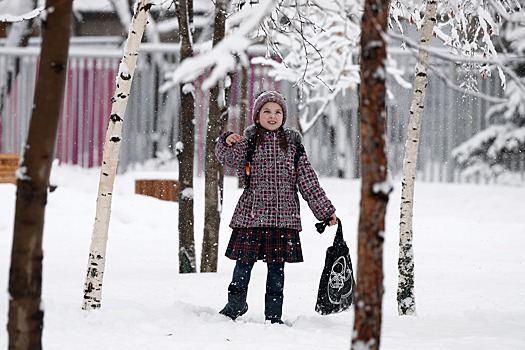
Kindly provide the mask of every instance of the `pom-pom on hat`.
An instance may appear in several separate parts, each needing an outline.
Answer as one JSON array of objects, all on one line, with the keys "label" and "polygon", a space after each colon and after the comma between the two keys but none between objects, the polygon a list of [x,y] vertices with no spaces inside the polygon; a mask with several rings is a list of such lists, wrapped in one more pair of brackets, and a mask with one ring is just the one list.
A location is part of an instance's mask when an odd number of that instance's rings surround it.
[{"label": "pom-pom on hat", "polygon": [[265,103],[269,102],[273,102],[277,103],[281,106],[283,113],[283,119],[282,124],[284,125],[286,121],[287,115],[287,107],[285,99],[278,91],[264,91],[258,95],[255,100],[252,112],[252,119],[254,123],[255,123],[261,109]]}]

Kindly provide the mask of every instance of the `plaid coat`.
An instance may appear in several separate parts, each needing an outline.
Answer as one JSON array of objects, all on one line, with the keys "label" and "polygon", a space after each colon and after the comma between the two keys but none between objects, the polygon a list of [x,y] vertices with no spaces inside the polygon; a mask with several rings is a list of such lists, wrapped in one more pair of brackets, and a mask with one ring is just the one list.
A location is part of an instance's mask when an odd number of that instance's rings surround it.
[{"label": "plaid coat", "polygon": [[[230,223],[231,228],[276,228],[302,230],[301,223],[299,198],[297,192],[297,188],[317,219],[324,220],[330,217],[336,210],[321,187],[316,174],[304,153],[300,158],[296,172],[294,164],[294,157],[297,146],[301,141],[301,135],[295,130],[287,128],[285,132],[289,146],[286,153],[279,146],[277,131],[269,131],[264,134],[264,143],[255,149],[251,166],[251,172],[250,187],[244,190],[239,200]],[[248,144],[247,139],[253,136],[257,128],[253,125],[246,129],[244,139],[229,146],[224,140],[232,133],[227,131],[221,135],[216,146],[216,154],[219,161],[224,164],[237,170],[239,176],[244,177],[244,166]]]}]

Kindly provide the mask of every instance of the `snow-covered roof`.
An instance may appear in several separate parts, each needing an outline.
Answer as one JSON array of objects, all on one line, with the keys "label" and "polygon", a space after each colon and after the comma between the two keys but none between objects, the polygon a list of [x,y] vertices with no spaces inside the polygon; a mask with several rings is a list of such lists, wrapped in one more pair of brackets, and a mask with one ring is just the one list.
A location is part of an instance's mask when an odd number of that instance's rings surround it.
[{"label": "snow-covered roof", "polygon": [[[105,11],[112,12],[113,8],[109,0],[74,0],[73,5],[75,10],[82,12],[86,12]],[[194,0],[194,11],[197,12],[212,10],[214,9],[214,3],[210,0]],[[153,0],[154,6],[151,10],[160,9],[174,11],[174,5],[172,0]],[[19,1],[17,0],[9,0],[12,1]]]},{"label": "snow-covered roof", "polygon": [[[110,0],[73,0],[73,10],[81,12],[113,12],[114,10]],[[27,11],[25,11],[20,9],[21,0],[0,0],[0,14],[4,14],[21,15]],[[210,0],[194,0],[194,12],[203,12],[213,10],[215,4]],[[174,11],[173,0],[153,0],[154,5],[153,9],[157,9],[161,8],[165,10],[169,10]],[[38,5],[44,5],[45,1],[43,0],[38,0]]]}]

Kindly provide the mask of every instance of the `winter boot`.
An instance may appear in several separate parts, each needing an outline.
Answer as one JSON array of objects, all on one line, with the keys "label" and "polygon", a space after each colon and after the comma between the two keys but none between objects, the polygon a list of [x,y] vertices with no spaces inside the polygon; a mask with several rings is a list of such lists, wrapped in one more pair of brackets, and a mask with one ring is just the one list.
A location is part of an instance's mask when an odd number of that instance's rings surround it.
[{"label": "winter boot", "polygon": [[282,314],[283,298],[283,293],[277,294],[273,294],[265,293],[265,319],[273,324],[275,323],[280,324],[285,323],[281,319]]},{"label": "winter boot", "polygon": [[247,312],[248,308],[248,304],[246,303],[247,293],[247,289],[238,289],[234,286],[230,285],[228,289],[228,302],[226,305],[219,313],[230,318],[234,320],[238,317],[243,315]]}]

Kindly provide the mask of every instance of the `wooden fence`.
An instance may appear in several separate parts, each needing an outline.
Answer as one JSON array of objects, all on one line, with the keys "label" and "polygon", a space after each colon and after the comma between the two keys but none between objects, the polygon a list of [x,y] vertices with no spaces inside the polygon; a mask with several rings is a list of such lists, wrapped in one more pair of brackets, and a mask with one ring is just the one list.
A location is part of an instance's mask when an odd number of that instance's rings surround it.
[{"label": "wooden fence", "polygon": [[[60,162],[88,167],[99,166],[101,162],[104,136],[110,111],[115,79],[122,53],[122,49],[109,45],[97,47],[73,46],[70,51],[66,90],[58,136],[56,155]],[[173,154],[178,138],[178,87],[162,94],[157,90],[166,72],[178,65],[178,45],[159,45],[143,44],[125,118],[119,168],[121,172],[155,157],[161,151],[168,151]],[[418,163],[418,179],[428,181],[451,182],[466,181],[485,182],[490,180],[475,178],[464,178],[451,156],[451,150],[487,126],[484,116],[490,105],[488,101],[465,96],[462,92],[450,88],[441,80],[431,74],[422,129]],[[313,165],[322,176],[359,177],[359,126],[357,91],[349,91],[339,96],[304,139],[306,148]],[[9,49],[0,47],[0,78],[4,93],[0,113],[0,153],[19,153],[24,143],[31,113],[39,51],[36,47]],[[387,145],[389,170],[393,178],[401,174],[407,121],[412,91],[390,81],[387,117]],[[293,97],[298,95],[291,84],[274,82],[268,76],[267,67],[253,66],[249,69],[248,100],[250,109],[254,94],[272,88],[282,90],[290,104],[290,125],[297,125],[293,117],[297,107]],[[208,94],[197,88],[195,122],[196,130],[195,147],[197,176],[203,173]],[[239,121],[241,85],[238,71],[233,77],[229,127],[236,130]],[[409,52],[397,51],[392,55],[406,72],[405,80],[412,81],[415,60]],[[502,96],[498,77],[479,81],[479,91],[495,96]],[[509,159],[524,182],[525,160],[523,156],[516,159]],[[458,66],[445,63],[440,69],[453,79],[460,76]],[[18,68],[18,74],[8,74],[10,66]]]}]

